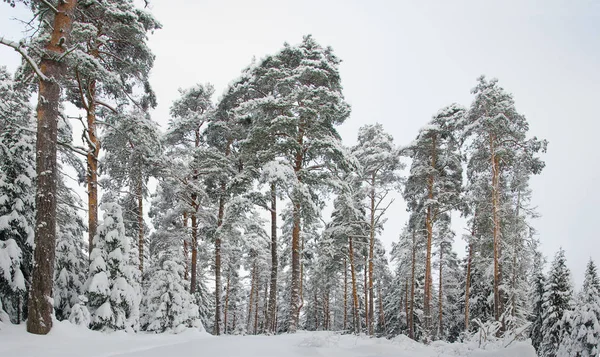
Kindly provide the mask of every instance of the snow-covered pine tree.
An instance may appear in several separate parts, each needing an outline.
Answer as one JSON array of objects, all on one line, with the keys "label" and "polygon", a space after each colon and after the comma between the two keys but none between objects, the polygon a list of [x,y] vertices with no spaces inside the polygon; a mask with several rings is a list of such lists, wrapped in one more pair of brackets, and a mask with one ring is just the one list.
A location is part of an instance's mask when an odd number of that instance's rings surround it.
[{"label": "snow-covered pine tree", "polygon": [[88,306],[92,318],[90,328],[97,330],[137,330],[139,326],[139,310],[140,298],[139,285],[136,274],[137,267],[132,265],[130,256],[131,238],[126,236],[123,222],[121,206],[114,203],[105,203],[100,207],[104,211],[103,220],[99,226],[94,241],[94,248],[92,252],[89,271],[90,275],[85,287],[88,300]]},{"label": "snow-covered pine tree", "polygon": [[126,201],[121,203],[124,216],[129,223],[125,228],[130,228],[126,233],[132,237],[137,237],[134,246],[138,250],[139,270],[144,273],[144,260],[147,255],[145,247],[146,233],[145,224],[143,216],[143,200],[148,196],[147,182],[151,176],[155,176],[161,163],[161,153],[162,149],[159,137],[158,125],[150,118],[149,114],[138,109],[134,109],[128,113],[122,114],[110,115],[108,120],[110,124],[105,131],[102,140],[106,153],[100,165],[101,171],[106,172],[109,176],[106,180],[106,188],[116,192],[127,192],[126,196],[121,199]]},{"label": "snow-covered pine tree", "polygon": [[[28,65],[39,79],[37,114],[37,135],[36,146],[37,160],[36,169],[37,183],[35,229],[35,244],[34,261],[28,305],[27,331],[31,333],[46,334],[52,329],[52,317],[53,307],[51,301],[53,278],[56,231],[56,191],[57,169],[56,164],[57,142],[57,125],[60,116],[61,84],[68,66],[63,59],[71,44],[70,37],[77,0],[65,0],[54,6],[47,2],[23,2],[31,6],[36,14],[31,22],[42,40],[32,44],[18,43],[1,38],[0,43],[11,47],[21,54]],[[41,54],[40,63],[33,59],[34,54]]]},{"label": "snow-covered pine tree", "polygon": [[538,354],[543,357],[556,357],[564,334],[571,333],[566,330],[565,322],[562,316],[567,312],[573,309],[573,291],[570,271],[566,265],[565,251],[561,248],[556,254],[552,263],[545,282],[542,306],[542,327],[541,331],[543,338]]},{"label": "snow-covered pine tree", "polygon": [[[199,283],[197,277],[198,247],[199,243],[198,232],[202,213],[200,203],[205,194],[199,180],[199,169],[195,164],[194,158],[197,152],[205,145],[202,139],[202,130],[209,119],[209,114],[213,108],[211,98],[214,93],[214,86],[207,84],[198,84],[186,90],[180,89],[181,98],[174,101],[170,109],[171,118],[164,139],[166,154],[171,158],[165,169],[165,174],[176,187],[175,193],[180,203],[183,227],[187,227],[189,238],[183,239],[184,253],[187,262],[188,250],[190,254],[190,292],[194,293]],[[204,327],[208,329],[207,321],[203,320]],[[205,308],[198,302],[200,309]]]},{"label": "snow-covered pine tree", "polygon": [[[487,181],[488,190],[487,203],[491,211],[484,217],[484,211],[478,211],[479,217],[492,222],[489,234],[492,243],[493,283],[492,287],[494,300],[493,307],[494,320],[502,323],[503,328],[507,327],[504,319],[506,297],[500,286],[505,283],[501,274],[503,258],[501,254],[502,225],[508,213],[502,208],[509,196],[505,194],[507,189],[507,173],[518,163],[522,165],[524,170],[528,175],[540,173],[544,166],[543,162],[536,156],[539,151],[545,152],[547,144],[546,140],[539,140],[534,137],[527,140],[527,134],[529,127],[525,117],[517,112],[512,96],[499,86],[497,79],[487,80],[482,75],[473,91],[475,98],[467,114],[462,121],[467,148],[469,177],[477,176],[483,182]],[[483,236],[489,232],[478,231],[479,236]]]},{"label": "snow-covered pine tree", "polygon": [[161,26],[146,9],[139,8],[133,0],[110,0],[99,3],[88,0],[79,0],[77,13],[75,13],[71,41],[78,46],[69,56],[64,57],[69,69],[68,74],[67,96],[69,101],[86,113],[83,135],[87,144],[87,153],[86,157],[87,171],[86,178],[88,201],[89,253],[93,248],[93,240],[98,222],[98,162],[102,145],[98,126],[103,123],[98,118],[106,119],[107,112],[118,113],[117,106],[122,104],[131,103],[144,110],[156,106],[156,99],[148,80],[149,73],[154,61],[154,56],[147,44],[148,34]]},{"label": "snow-covered pine tree", "polygon": [[403,195],[407,202],[409,209],[415,214],[422,215],[427,236],[425,268],[424,303],[425,331],[432,331],[434,313],[431,305],[433,284],[432,271],[432,262],[433,232],[436,220],[445,214],[449,218],[448,212],[458,208],[462,183],[462,170],[457,131],[457,126],[465,114],[465,109],[458,105],[454,104],[440,110],[425,127],[421,129],[415,141],[404,149],[405,153],[413,160]]},{"label": "snow-covered pine tree", "polygon": [[[251,91],[253,83],[258,83],[256,89],[264,94],[263,98],[241,104],[242,108],[247,108],[250,113],[246,118],[250,125],[248,140],[260,141],[291,167],[296,175],[296,182],[288,196],[293,201],[292,258],[292,276],[289,330],[293,332],[297,330],[301,306],[300,289],[301,282],[300,255],[301,216],[307,217],[315,207],[316,191],[331,182],[331,168],[347,166],[346,156],[335,126],[340,124],[349,116],[349,105],[344,101],[338,68],[340,61],[333,53],[332,48],[323,48],[310,36],[306,36],[300,45],[296,46],[285,45],[284,49],[255,66],[252,72],[260,74],[261,68],[278,75],[260,84],[261,75],[251,77],[248,84]],[[265,112],[277,115],[260,115]]]},{"label": "snow-covered pine tree", "polygon": [[83,287],[87,278],[88,258],[84,252],[86,248],[84,242],[86,227],[82,218],[76,211],[77,207],[83,207],[81,200],[66,185],[63,178],[58,183],[58,191],[60,195],[60,199],[57,204],[57,231],[56,258],[54,274],[54,303],[55,315],[58,320],[68,320],[72,313],[72,309],[76,304],[81,303],[79,298],[83,291]]},{"label": "snow-covered pine tree", "polygon": [[[557,356],[564,357],[574,356],[583,357],[593,357],[598,355],[600,351],[600,281],[598,275],[596,266],[592,260],[587,263],[582,291],[578,295],[574,311],[568,314],[569,322],[571,330],[569,334],[565,333],[560,343]],[[566,313],[563,319],[567,317]]]},{"label": "snow-covered pine tree", "polygon": [[352,151],[359,163],[358,175],[363,184],[367,199],[365,203],[369,218],[369,239],[368,288],[367,323],[368,334],[372,336],[374,332],[373,324],[374,316],[374,282],[373,278],[374,262],[374,251],[376,235],[380,231],[385,220],[384,215],[387,209],[393,201],[389,197],[390,191],[396,187],[400,181],[399,171],[403,166],[399,159],[399,153],[394,144],[392,136],[386,132],[381,124],[361,126],[358,135],[358,142]]},{"label": "snow-covered pine tree", "polygon": [[4,67],[0,67],[0,300],[11,321],[18,324],[27,318],[27,292],[31,283],[33,256],[35,204],[35,139],[31,132],[33,114],[26,94],[21,90],[17,89],[10,75]]},{"label": "snow-covered pine tree", "polygon": [[542,331],[543,323],[543,299],[545,291],[545,276],[542,270],[543,266],[543,259],[538,259],[536,266],[537,270],[533,279],[533,289],[531,292],[531,297],[533,310],[530,316],[531,327],[529,335],[532,341],[533,346],[539,355],[541,346],[543,339]]},{"label": "snow-covered pine tree", "polygon": [[176,239],[171,249],[161,253],[156,263],[158,267],[153,270],[148,289],[144,292],[144,307],[143,326],[146,330],[158,332],[171,331],[177,331],[184,327],[201,327],[198,307],[195,303],[186,282],[183,278],[184,269],[182,251],[179,241]]}]

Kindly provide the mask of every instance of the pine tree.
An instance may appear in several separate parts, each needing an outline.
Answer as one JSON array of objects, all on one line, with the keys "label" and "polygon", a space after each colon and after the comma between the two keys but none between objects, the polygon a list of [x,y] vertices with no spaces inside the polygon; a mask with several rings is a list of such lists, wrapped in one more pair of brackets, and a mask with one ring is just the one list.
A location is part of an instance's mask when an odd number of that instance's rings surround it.
[{"label": "pine tree", "polygon": [[[245,120],[251,123],[247,141],[261,142],[278,157],[282,158],[294,171],[296,182],[287,194],[293,202],[292,259],[291,265],[292,275],[289,330],[293,333],[298,327],[301,304],[301,219],[310,215],[316,216],[316,191],[330,182],[328,173],[337,166],[346,166],[345,151],[341,146],[340,139],[335,126],[342,123],[349,115],[349,107],[343,98],[338,68],[340,61],[333,53],[332,48],[323,48],[310,36],[306,36],[300,45],[294,46],[287,45],[274,56],[270,56],[254,67],[246,84],[250,90],[265,95],[253,96],[240,107],[248,111]],[[265,72],[275,75],[263,78],[260,74]]]},{"label": "pine tree", "polygon": [[[539,151],[545,152],[547,142],[536,138],[526,139],[529,127],[525,117],[517,112],[512,96],[499,86],[497,79],[487,80],[483,76],[478,79],[478,84],[472,91],[476,96],[463,122],[464,133],[467,140],[468,163],[469,175],[471,179],[475,177],[489,187],[487,205],[491,211],[487,217],[482,210],[478,211],[480,218],[491,221],[490,239],[492,244],[493,266],[493,292],[494,300],[493,309],[495,321],[502,322],[503,328],[507,328],[504,318],[506,298],[501,290],[501,284],[504,284],[503,275],[501,249],[502,229],[506,211],[501,209],[507,200],[506,190],[507,186],[506,177],[516,163],[523,164],[526,175],[539,174],[544,167],[544,163],[536,156]],[[479,230],[478,235],[483,236],[485,232]]]},{"label": "pine tree", "polygon": [[[158,267],[151,272],[153,277],[144,296],[144,304],[145,316],[142,317],[142,324],[145,329],[149,331],[162,332],[169,330],[177,330],[183,327],[200,327],[198,306],[194,302],[193,297],[184,283],[183,276],[184,269],[179,253],[166,251],[162,254],[157,263]],[[181,248],[178,243],[172,249],[180,250]]]},{"label": "pine tree", "polygon": [[571,274],[566,265],[565,252],[561,248],[557,253],[553,261],[545,283],[542,307],[543,311],[542,318],[542,328],[541,330],[543,338],[539,351],[539,356],[550,357],[556,357],[563,335],[571,331],[566,331],[566,327],[563,320],[563,315],[573,308],[573,289],[571,285]]},{"label": "pine tree", "polygon": [[[133,229],[127,231],[128,236],[137,237],[136,245],[138,252],[139,268],[142,273],[144,272],[144,259],[146,255],[144,244],[146,236],[143,208],[143,201],[148,195],[147,183],[151,176],[155,175],[159,170],[162,149],[157,124],[151,120],[150,116],[138,109],[134,109],[130,113],[110,116],[108,121],[111,125],[107,128],[103,137],[103,146],[107,152],[101,163],[102,170],[108,174],[106,189],[117,192],[125,192],[129,193],[123,198],[126,202],[121,202],[121,206],[125,209],[124,216],[131,219],[125,220],[133,223],[128,225]],[[115,200],[116,196],[110,199]]]},{"label": "pine tree", "polygon": [[106,122],[107,112],[120,113],[116,106],[130,102],[137,107],[145,110],[156,105],[156,100],[148,80],[149,73],[154,61],[154,56],[147,44],[147,34],[161,27],[149,12],[136,6],[133,0],[110,0],[99,3],[88,0],[80,0],[78,10],[75,14],[71,41],[78,45],[71,55],[65,58],[69,67],[68,78],[69,82],[67,94],[68,100],[86,113],[83,136],[87,145],[85,152],[87,168],[86,179],[88,202],[89,252],[93,249],[93,240],[98,222],[98,181],[99,171],[98,162],[102,145],[98,126]]},{"label": "pine tree", "polygon": [[98,330],[138,329],[140,296],[138,279],[136,272],[137,268],[131,264],[130,255],[131,238],[126,236],[123,222],[121,206],[113,203],[104,203],[101,208],[104,212],[103,221],[99,226],[95,239],[90,264],[90,276],[86,284],[86,289],[89,309],[92,317],[90,328]]},{"label": "pine tree", "polygon": [[[600,351],[600,282],[594,261],[590,260],[587,266],[584,279],[583,287],[577,299],[575,310],[567,316],[570,320],[568,323],[572,329],[569,334],[563,335],[557,355],[567,357],[567,356],[590,357],[597,356]],[[563,319],[565,319],[567,314],[564,315]]]},{"label": "pine tree", "polygon": [[32,112],[24,93],[16,88],[15,84],[4,67],[0,67],[0,144],[0,299],[12,322],[19,323],[27,318],[27,292],[31,283],[33,256],[35,201],[35,186],[34,139],[29,130],[32,126]]},{"label": "pine tree", "polygon": [[[86,230],[85,222],[74,208],[83,206],[81,200],[65,186],[64,178],[58,182],[58,188],[60,195],[60,200],[57,205],[57,235],[56,258],[54,276],[54,303],[55,315],[58,320],[64,320],[69,319],[76,304],[80,303],[80,299],[87,276],[88,258],[84,253],[85,247],[83,238]],[[82,318],[78,317],[78,321]]]},{"label": "pine tree", "polygon": [[465,110],[461,107],[454,104],[442,109],[437,113],[426,127],[422,128],[416,140],[404,150],[412,160],[411,170],[406,185],[404,195],[410,209],[414,214],[423,215],[423,220],[427,234],[425,270],[424,302],[425,330],[431,331],[433,323],[433,314],[431,305],[433,284],[432,277],[432,260],[433,232],[436,221],[444,216],[449,218],[448,212],[458,208],[462,182],[462,169],[456,128],[464,116]]},{"label": "pine tree", "polygon": [[360,127],[358,137],[358,143],[352,150],[359,163],[359,176],[364,185],[368,199],[367,210],[369,214],[369,256],[368,273],[369,277],[368,288],[369,300],[367,308],[367,327],[369,336],[374,334],[373,324],[374,314],[374,283],[373,279],[374,261],[374,252],[376,233],[381,230],[385,212],[393,201],[387,198],[389,193],[400,181],[398,170],[402,168],[397,150],[394,145],[392,136],[385,132],[382,125],[377,124]]},{"label": "pine tree", "polygon": [[543,341],[542,329],[543,325],[543,299],[545,291],[545,277],[541,269],[536,275],[534,279],[533,304],[533,310],[531,315],[532,323],[530,330],[530,338],[532,339],[532,343],[539,356],[540,352],[540,348]]},{"label": "pine tree", "polygon": [[[40,22],[38,27],[42,40],[25,46],[21,42],[17,43],[1,38],[0,43],[11,47],[21,54],[23,58],[39,79],[37,114],[36,168],[37,178],[35,240],[34,265],[28,304],[27,332],[36,334],[46,334],[52,329],[52,316],[53,308],[51,301],[53,282],[54,260],[56,233],[56,189],[57,169],[56,164],[57,142],[57,125],[60,115],[61,83],[67,69],[67,64],[62,60],[68,49],[75,10],[77,6],[77,0],[61,1],[56,7],[50,6],[48,2],[34,2],[30,4]],[[42,54],[39,66],[31,56],[35,53]]]}]

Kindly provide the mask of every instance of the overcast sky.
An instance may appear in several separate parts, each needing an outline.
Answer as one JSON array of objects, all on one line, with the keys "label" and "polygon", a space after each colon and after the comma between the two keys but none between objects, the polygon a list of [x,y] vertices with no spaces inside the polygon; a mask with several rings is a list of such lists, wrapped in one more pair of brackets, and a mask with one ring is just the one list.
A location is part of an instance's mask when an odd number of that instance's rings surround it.
[{"label": "overcast sky", "polygon": [[[169,106],[178,95],[177,89],[207,82],[214,84],[217,92],[215,99],[252,59],[274,53],[286,42],[298,44],[304,35],[311,33],[320,44],[333,47],[334,51],[343,61],[340,71],[346,99],[352,106],[352,115],[339,129],[346,144],[354,144],[359,126],[380,121],[399,145],[408,143],[439,108],[454,102],[469,106],[472,99],[470,92],[480,74],[498,78],[502,86],[514,95],[517,108],[530,122],[530,134],[549,140],[548,153],[543,156],[547,166],[539,177],[532,179],[533,203],[542,217],[532,223],[538,230],[543,252],[551,259],[560,246],[564,247],[577,284],[581,285],[586,262],[591,256],[600,265],[600,237],[595,219],[599,219],[600,193],[596,186],[600,181],[600,152],[596,147],[599,139],[600,69],[600,1],[457,1],[299,1],[151,0],[151,9],[164,27],[151,36],[150,45],[157,57],[151,80],[160,103],[152,117],[164,126],[168,119]],[[18,40],[20,35],[18,23],[9,20],[13,17],[27,18],[26,12],[0,2],[0,36]],[[390,209],[383,239],[387,246],[394,241],[407,217],[401,198]],[[0,47],[0,64],[14,70],[19,60],[15,52]]]}]

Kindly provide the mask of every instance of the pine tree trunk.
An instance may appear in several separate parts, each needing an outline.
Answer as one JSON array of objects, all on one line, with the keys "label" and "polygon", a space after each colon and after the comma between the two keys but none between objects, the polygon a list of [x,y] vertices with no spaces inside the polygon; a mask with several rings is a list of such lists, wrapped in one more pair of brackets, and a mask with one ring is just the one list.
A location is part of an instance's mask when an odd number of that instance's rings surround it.
[{"label": "pine tree trunk", "polygon": [[266,333],[268,330],[268,313],[269,315],[268,309],[269,287],[269,281],[265,281],[264,286],[264,292],[262,309],[263,311],[261,324],[260,322],[260,333]]},{"label": "pine tree trunk", "polygon": [[229,304],[230,284],[230,274],[227,275],[226,290],[225,298],[224,311],[224,320],[223,333],[226,334],[228,333],[228,310]]},{"label": "pine tree trunk", "polygon": [[138,238],[139,260],[139,269],[143,277],[144,267],[144,231],[143,208],[143,182],[140,174],[137,190],[138,210]]},{"label": "pine tree trunk", "polygon": [[348,279],[347,268],[348,270],[347,264],[347,260],[348,259],[344,258],[344,309],[343,326],[343,330],[346,331],[347,329],[347,297]]},{"label": "pine tree trunk", "polygon": [[409,306],[409,285],[408,278],[405,282],[405,309],[406,319],[407,329],[410,325],[410,316],[409,311],[410,313]]},{"label": "pine tree trunk", "polygon": [[365,318],[365,333],[368,333],[369,321],[369,315],[368,294],[368,268],[367,270],[368,264],[368,256],[365,256],[364,275],[364,296]]},{"label": "pine tree trunk", "polygon": [[371,178],[370,207],[370,231],[369,252],[368,273],[369,299],[368,304],[369,306],[368,311],[367,324],[368,334],[372,337],[374,333],[373,329],[374,305],[373,297],[374,299],[373,271],[374,259],[375,227],[375,181],[376,175],[374,171]]},{"label": "pine tree trunk", "polygon": [[349,237],[349,254],[351,275],[352,285],[353,309],[353,321],[354,333],[357,334],[360,332],[359,321],[359,308],[358,297],[356,273],[354,261],[353,241],[352,237]]},{"label": "pine tree trunk", "polygon": [[251,276],[251,286],[250,297],[248,307],[247,328],[248,333],[250,333],[251,321],[253,310],[254,302],[254,298],[256,286],[256,262],[254,262],[252,271]]},{"label": "pine tree trunk", "polygon": [[60,114],[60,102],[61,90],[59,84],[60,79],[64,76],[66,69],[66,64],[57,60],[66,50],[60,44],[62,39],[69,40],[72,26],[73,14],[77,5],[77,0],[65,0],[57,5],[58,12],[55,16],[49,42],[44,46],[47,53],[43,56],[40,66],[41,71],[50,81],[40,79],[37,112],[36,172],[37,178],[35,240],[34,260],[31,285],[29,293],[27,331],[36,334],[47,334],[52,328],[53,308],[52,304],[56,233],[56,197],[57,165],[56,161],[57,143],[57,126]]},{"label": "pine tree trunk", "polygon": [[414,340],[414,311],[415,289],[415,276],[416,254],[416,238],[414,230],[412,233],[413,240],[412,249],[412,257],[411,280],[410,312],[409,337]]},{"label": "pine tree trunk", "polygon": [[381,327],[383,333],[385,333],[387,328],[386,329],[386,324],[384,311],[383,304],[383,297],[382,293],[381,280],[378,280],[378,284],[379,308],[379,321],[380,329]]},{"label": "pine tree trunk", "polygon": [[88,144],[87,165],[87,175],[88,201],[88,236],[89,244],[88,249],[90,257],[93,249],[93,239],[97,231],[98,219],[98,162],[100,147],[100,142],[98,136],[96,124],[96,106],[95,102],[96,92],[96,80],[91,80],[88,87],[87,120],[87,135],[89,140]]},{"label": "pine tree trunk", "polygon": [[318,330],[319,325],[318,310],[318,304],[317,291],[315,287],[314,296],[314,314],[315,326],[315,330]]},{"label": "pine tree trunk", "polygon": [[188,241],[185,237],[187,236],[187,232],[188,222],[187,212],[183,212],[183,221],[184,235],[183,244],[184,266],[184,279],[187,281],[189,277],[189,260],[188,262],[189,256],[188,258],[189,252]]},{"label": "pine tree trunk", "polygon": [[195,293],[197,282],[197,221],[197,217],[196,215],[198,206],[196,202],[197,198],[197,194],[192,194],[191,198],[194,203],[193,206],[193,211],[191,215],[191,229],[192,235],[191,246],[191,272],[190,291],[193,295]]},{"label": "pine tree trunk", "polygon": [[[192,190],[191,197],[192,204],[191,225],[192,238],[191,243],[192,247],[191,260],[191,276],[190,291],[193,295],[195,293],[197,282],[197,255],[198,239],[197,234],[198,232],[197,215],[199,207],[198,198],[197,194]],[[197,149],[200,145],[200,130],[198,127],[195,131],[195,146]],[[194,169],[193,178],[194,183],[198,180],[198,171]]]},{"label": "pine tree trunk", "polygon": [[275,322],[276,318],[277,282],[278,266],[277,223],[277,201],[276,188],[275,184],[271,184],[271,271],[270,282],[269,309],[267,323],[269,331],[275,333],[276,331],[276,326]]},{"label": "pine tree trunk", "polygon": [[[431,267],[432,246],[434,215],[431,204],[427,204],[427,213],[425,222],[426,224],[427,238],[425,274],[424,299],[425,330],[429,333],[431,332],[432,321],[431,304],[432,278],[432,265]],[[433,202],[434,194],[434,172],[436,165],[436,138],[435,134],[432,138],[431,159],[431,168],[432,172],[428,178],[428,199]]]},{"label": "pine tree trunk", "polygon": [[469,243],[469,248],[467,266],[467,271],[465,293],[465,332],[468,332],[469,328],[470,318],[470,309],[469,305],[470,301],[469,295],[470,295],[471,271],[472,267],[473,245],[473,240],[475,236],[475,223],[477,215],[477,212],[475,212],[471,234],[471,240]]},{"label": "pine tree trunk", "polygon": [[257,276],[255,278],[257,287],[256,290],[255,302],[254,317],[254,330],[253,334],[257,336],[258,330],[258,320],[259,312],[258,314],[259,306],[259,298],[260,286],[258,276],[258,271],[256,267],[255,270]]},{"label": "pine tree trunk", "polygon": [[500,253],[499,255],[500,243],[500,235],[499,198],[499,159],[495,151],[495,137],[491,134],[490,139],[491,165],[492,167],[492,200],[493,222],[493,240],[494,262],[494,283],[493,287],[494,297],[494,315],[496,321],[500,321],[501,313],[502,315],[500,304],[501,304],[500,295]]},{"label": "pine tree trunk", "polygon": [[215,242],[215,325],[214,329],[216,335],[220,335],[221,311],[221,247],[220,228],[223,224],[223,220],[225,204],[225,200],[223,196],[219,200],[219,207],[217,225],[217,232]]},{"label": "pine tree trunk", "polygon": [[443,295],[443,247],[441,242],[440,245],[440,255],[439,278],[438,302],[438,328],[437,339],[443,339]]},{"label": "pine tree trunk", "polygon": [[[300,202],[293,202],[293,218],[292,241],[292,271],[291,294],[289,332],[291,333],[295,333],[297,329],[299,320],[299,315],[301,307],[300,301],[301,297],[301,278],[300,253],[300,221],[301,207]],[[294,170],[298,181],[300,182],[299,174],[303,163],[303,154],[302,150],[298,150],[295,157]],[[299,146],[302,147],[303,143],[303,130],[301,126],[298,131],[300,131],[298,141]]]}]

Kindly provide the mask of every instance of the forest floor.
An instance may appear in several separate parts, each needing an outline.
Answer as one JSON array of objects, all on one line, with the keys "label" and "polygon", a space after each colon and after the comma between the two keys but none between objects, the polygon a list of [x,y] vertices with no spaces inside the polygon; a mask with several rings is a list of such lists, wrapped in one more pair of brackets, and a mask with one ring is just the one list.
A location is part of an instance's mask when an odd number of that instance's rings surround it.
[{"label": "forest floor", "polygon": [[514,343],[506,349],[479,350],[474,346],[460,343],[452,344],[435,342],[428,346],[413,341],[404,336],[400,336],[394,339],[370,338],[364,336],[342,335],[331,332],[302,332],[272,336],[229,336],[215,337],[203,332],[187,330],[179,334],[129,334],[124,332],[108,333],[95,332],[64,322],[56,322],[51,333],[45,336],[29,335],[25,330],[25,325],[10,326],[4,325],[0,326],[0,356],[5,357],[167,357],[205,356],[226,357],[450,357],[458,356],[475,357],[536,357],[535,352],[529,343],[524,342]]}]

